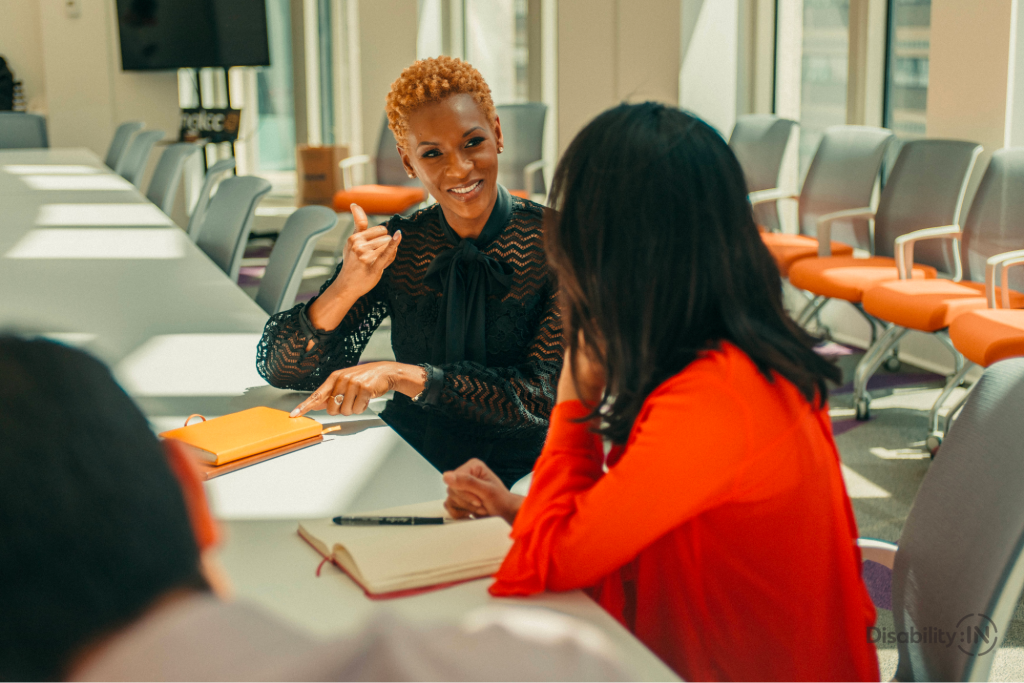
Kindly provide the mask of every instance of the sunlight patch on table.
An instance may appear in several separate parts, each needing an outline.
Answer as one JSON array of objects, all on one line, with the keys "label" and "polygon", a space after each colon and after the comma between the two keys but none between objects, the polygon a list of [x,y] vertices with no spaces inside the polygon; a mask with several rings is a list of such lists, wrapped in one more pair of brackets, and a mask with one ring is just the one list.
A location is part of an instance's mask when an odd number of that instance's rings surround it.
[{"label": "sunlight patch on table", "polygon": [[49,174],[45,175],[26,175],[19,179],[33,190],[57,190],[61,191],[70,190],[115,190],[120,191],[131,190],[135,187],[122,177],[110,174],[92,174],[62,175]]},{"label": "sunlight patch on table", "polygon": [[147,228],[50,228],[30,230],[5,256],[15,259],[175,259],[184,257],[184,232],[176,228],[157,229]]},{"label": "sunlight patch on table", "polygon": [[891,493],[880,487],[845,465],[841,465],[842,474],[848,494],[851,499],[882,498],[891,498]]},{"label": "sunlight patch on table", "polygon": [[208,333],[160,335],[152,337],[122,360],[115,368],[115,375],[130,395],[137,396],[241,396],[247,388],[267,384],[256,371],[256,348],[261,336],[257,333],[232,334]]},{"label": "sunlight patch on table", "polygon": [[58,165],[36,164],[12,164],[3,166],[3,170],[12,175],[52,174],[56,175],[83,174],[102,174],[106,169],[84,165]]},{"label": "sunlight patch on table", "polygon": [[922,460],[930,458],[930,452],[923,447],[923,441],[921,446],[905,448],[888,449],[883,447],[873,447],[869,449],[872,455],[885,460]]},{"label": "sunlight patch on table", "polygon": [[140,203],[93,203],[47,204],[40,207],[36,220],[36,226],[168,226],[173,224],[169,217],[152,204]]}]

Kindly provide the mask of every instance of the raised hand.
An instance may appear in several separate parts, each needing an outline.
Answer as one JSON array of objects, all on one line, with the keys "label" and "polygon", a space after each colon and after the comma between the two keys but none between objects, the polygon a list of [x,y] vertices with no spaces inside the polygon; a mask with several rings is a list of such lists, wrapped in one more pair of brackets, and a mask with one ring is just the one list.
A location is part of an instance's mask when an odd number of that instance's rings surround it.
[{"label": "raised hand", "polygon": [[343,265],[336,282],[340,288],[356,298],[360,297],[370,291],[379,281],[384,270],[395,260],[402,237],[398,230],[393,237],[389,235],[386,226],[380,225],[372,228],[368,228],[368,219],[363,209],[356,204],[351,204],[351,209],[355,226],[354,232],[348,239],[343,250]]},{"label": "raised hand", "polygon": [[500,516],[512,524],[524,498],[509,491],[498,477],[479,459],[471,459],[455,470],[443,473],[443,478],[447,486],[448,497],[443,505],[453,518]]}]

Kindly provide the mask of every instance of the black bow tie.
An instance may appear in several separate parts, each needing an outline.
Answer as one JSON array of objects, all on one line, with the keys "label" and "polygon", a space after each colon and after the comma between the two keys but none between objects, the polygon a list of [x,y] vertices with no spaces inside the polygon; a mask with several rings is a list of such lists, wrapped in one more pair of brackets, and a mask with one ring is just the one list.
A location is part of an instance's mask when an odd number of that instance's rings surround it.
[{"label": "black bow tie", "polygon": [[511,197],[505,189],[499,185],[497,198],[492,212],[479,237],[475,239],[462,239],[451,229],[439,206],[440,222],[453,248],[439,254],[429,266],[425,278],[425,283],[442,291],[441,312],[436,326],[431,362],[438,365],[467,360],[486,365],[485,303],[487,295],[502,295],[511,288],[513,267],[479,251],[499,235],[511,217]]}]

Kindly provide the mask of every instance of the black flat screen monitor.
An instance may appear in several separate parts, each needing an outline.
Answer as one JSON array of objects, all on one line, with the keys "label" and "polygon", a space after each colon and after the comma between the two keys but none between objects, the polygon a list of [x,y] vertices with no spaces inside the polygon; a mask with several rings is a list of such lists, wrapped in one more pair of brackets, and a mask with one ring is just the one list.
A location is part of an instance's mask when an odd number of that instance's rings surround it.
[{"label": "black flat screen monitor", "polygon": [[265,66],[270,64],[267,31],[265,0],[117,0],[123,70],[167,70],[190,67]]}]

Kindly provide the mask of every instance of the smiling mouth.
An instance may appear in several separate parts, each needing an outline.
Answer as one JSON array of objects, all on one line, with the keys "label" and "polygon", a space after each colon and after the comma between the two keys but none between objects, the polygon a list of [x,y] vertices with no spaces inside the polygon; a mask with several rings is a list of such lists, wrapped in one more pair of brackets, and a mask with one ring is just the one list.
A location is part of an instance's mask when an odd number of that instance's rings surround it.
[{"label": "smiling mouth", "polygon": [[465,196],[482,186],[483,181],[482,179],[473,183],[448,190],[448,192],[452,193],[458,196]]}]

